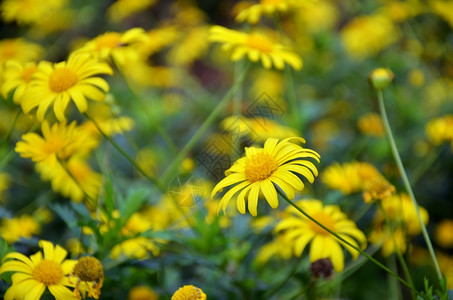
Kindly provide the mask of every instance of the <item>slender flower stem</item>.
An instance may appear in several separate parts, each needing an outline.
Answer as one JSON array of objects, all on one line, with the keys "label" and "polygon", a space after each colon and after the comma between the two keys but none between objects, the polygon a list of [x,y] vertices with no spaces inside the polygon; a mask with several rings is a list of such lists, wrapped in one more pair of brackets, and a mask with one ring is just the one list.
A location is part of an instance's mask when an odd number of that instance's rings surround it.
[{"label": "slender flower stem", "polygon": [[160,184],[165,185],[170,180],[173,175],[177,170],[183,160],[189,152],[201,138],[221,112],[223,112],[225,108],[231,99],[233,95],[235,95],[241,86],[244,80],[248,70],[249,66],[247,64],[240,75],[235,78],[235,81],[233,85],[217,106],[211,113],[201,126],[184,147],[178,154],[169,166],[161,177]]},{"label": "slender flower stem", "polygon": [[322,228],[328,232],[343,243],[347,245],[357,251],[364,256],[369,260],[374,263],[382,269],[388,273],[417,294],[420,295],[420,293],[413,288],[410,284],[396,274],[384,265],[369,255],[363,250],[356,246],[352,244],[325,226],[312,217],[301,208],[292,201],[288,199],[286,195],[281,191],[277,189],[278,194],[287,202],[306,217]]},{"label": "slender flower stem", "polygon": [[[395,228],[393,227],[391,222],[381,202],[379,202],[378,205],[380,210],[383,215],[391,237],[398,260],[400,263],[403,269],[404,274],[407,279],[408,283],[414,286],[413,283],[412,278],[409,271],[406,263],[403,257],[396,241],[396,239],[394,233]],[[415,299],[415,296],[412,292],[412,298]]]},{"label": "slender flower stem", "polygon": [[95,126],[101,134],[102,135],[113,145],[115,149],[123,155],[140,173],[153,184],[157,187],[163,192],[166,192],[166,189],[155,179],[151,177],[135,162],[133,158],[128,155],[115,141],[102,130],[97,122],[90,116],[86,113],[85,114],[85,115]]},{"label": "slender flower stem", "polygon": [[384,125],[388,138],[395,161],[397,165],[403,181],[405,187],[409,195],[416,210],[417,216],[421,227],[422,233],[426,243],[438,277],[439,281],[443,278],[435,255],[433,247],[426,228],[420,213],[419,207],[416,200],[400,157],[398,151],[395,141],[392,134],[390,125],[387,116],[384,103],[383,90],[378,90],[377,92],[380,110]]}]

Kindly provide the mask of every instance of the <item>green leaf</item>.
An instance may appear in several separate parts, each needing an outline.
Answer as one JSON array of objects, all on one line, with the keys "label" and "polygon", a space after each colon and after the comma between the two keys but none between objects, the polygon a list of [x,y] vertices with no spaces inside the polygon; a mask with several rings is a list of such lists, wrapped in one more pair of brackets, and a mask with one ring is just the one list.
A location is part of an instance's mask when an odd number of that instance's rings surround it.
[{"label": "green leaf", "polygon": [[104,187],[104,193],[105,191],[104,198],[104,203],[108,219],[111,220],[112,218],[112,214],[115,208],[114,191],[111,178],[109,176],[106,180]]},{"label": "green leaf", "polygon": [[8,245],[5,239],[4,239],[0,237],[0,262],[1,262],[3,258],[8,252]]},{"label": "green leaf", "polygon": [[143,188],[139,189],[134,189],[129,191],[127,196],[125,200],[120,202],[119,208],[120,214],[120,228],[122,228],[133,214],[138,211],[146,200],[150,190]]},{"label": "green leaf", "polygon": [[50,207],[68,226],[71,229],[77,228],[78,226],[76,217],[74,211],[67,206],[65,206],[58,204],[51,204]]}]

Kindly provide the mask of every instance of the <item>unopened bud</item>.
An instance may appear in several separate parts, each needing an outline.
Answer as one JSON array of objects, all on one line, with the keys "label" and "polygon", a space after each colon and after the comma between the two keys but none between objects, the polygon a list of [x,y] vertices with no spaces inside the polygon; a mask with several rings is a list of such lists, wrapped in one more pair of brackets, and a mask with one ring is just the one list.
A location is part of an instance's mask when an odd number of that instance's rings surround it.
[{"label": "unopened bud", "polygon": [[377,90],[382,90],[384,89],[394,81],[395,76],[393,72],[390,69],[386,68],[379,68],[372,71],[369,76],[369,81],[373,87]]}]

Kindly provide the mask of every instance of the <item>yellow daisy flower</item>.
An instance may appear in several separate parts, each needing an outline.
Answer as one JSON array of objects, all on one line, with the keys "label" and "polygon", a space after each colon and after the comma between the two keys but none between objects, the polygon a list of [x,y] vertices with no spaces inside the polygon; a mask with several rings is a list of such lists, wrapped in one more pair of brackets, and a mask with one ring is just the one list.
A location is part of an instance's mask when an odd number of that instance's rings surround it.
[{"label": "yellow daisy flower", "polygon": [[246,147],[245,152],[246,156],[241,158],[235,162],[231,168],[225,171],[226,177],[215,186],[211,194],[211,200],[216,193],[226,187],[234,185],[222,198],[218,206],[218,212],[222,207],[224,214],[229,201],[236,193],[240,192],[237,198],[237,208],[244,215],[246,211],[245,202],[245,198],[248,193],[248,209],[253,216],[257,216],[258,195],[262,192],[267,201],[272,208],[278,208],[278,203],[277,188],[281,189],[289,199],[295,198],[295,190],[303,191],[304,185],[302,181],[299,177],[305,177],[311,184],[314,180],[314,176],[318,176],[318,171],[314,164],[306,159],[311,158],[315,160],[319,163],[320,155],[314,151],[293,143],[293,141],[305,143],[305,139],[298,137],[293,137],[279,141],[278,139],[270,138],[264,143],[264,148]]},{"label": "yellow daisy flower", "polygon": [[108,60],[112,59],[118,66],[124,66],[129,61],[137,61],[140,57],[138,50],[140,45],[148,40],[148,37],[143,28],[133,28],[123,33],[115,32],[107,32],[98,36],[85,44],[82,48],[78,49],[77,52],[86,52],[102,60]]},{"label": "yellow daisy flower", "polygon": [[293,0],[260,0],[260,4],[254,4],[239,12],[236,18],[236,22],[247,22],[251,24],[256,24],[260,19],[262,15],[271,15],[277,13],[286,13],[290,10],[300,6],[299,1]]},{"label": "yellow daisy flower", "polygon": [[71,157],[66,164],[66,168],[60,164],[38,163],[36,165],[36,170],[40,173],[43,180],[50,181],[53,191],[57,192],[64,196],[78,203],[85,199],[89,202],[89,208],[93,208],[98,203],[91,203],[91,200],[97,199],[101,187],[102,175],[92,170],[86,161],[78,157]]},{"label": "yellow daisy flower", "polygon": [[0,226],[0,236],[4,239],[10,244],[18,241],[21,237],[27,239],[40,232],[41,228],[40,224],[30,215],[22,215],[22,216],[9,219],[5,218],[1,221]]},{"label": "yellow daisy flower", "polygon": [[22,63],[37,60],[43,54],[44,50],[40,45],[26,41],[20,37],[15,39],[4,39],[0,41],[0,69],[6,61],[11,60],[15,60]]},{"label": "yellow daisy flower", "polygon": [[124,19],[132,15],[145,10],[152,6],[152,5],[156,3],[156,0],[116,0],[113,4],[109,6],[107,10],[107,14],[108,18],[114,22],[119,22]]},{"label": "yellow daisy flower", "polygon": [[446,141],[450,141],[453,149],[453,114],[448,114],[441,117],[430,120],[425,127],[425,131],[427,135],[429,140],[435,145],[439,145]]},{"label": "yellow daisy flower", "polygon": [[285,64],[285,63],[297,70],[302,69],[302,61],[298,55],[294,53],[291,49],[280,44],[275,43],[267,37],[258,33],[253,33],[249,34],[233,30],[228,29],[223,26],[211,26],[209,40],[212,42],[219,42],[223,44],[222,49],[226,51],[232,50],[231,59],[233,61],[237,61],[246,55],[253,62],[261,61],[265,69],[270,69],[273,65],[278,69],[283,69]]},{"label": "yellow daisy flower", "polygon": [[[286,239],[292,241],[296,256],[300,256],[307,245],[311,242],[309,254],[311,262],[324,258],[329,258],[334,266],[335,271],[339,272],[343,270],[344,266],[344,255],[340,245],[343,245],[350,253],[355,260],[358,256],[359,252],[340,241],[335,237],[315,223],[303,215],[293,207],[289,207],[288,211],[292,213],[292,216],[286,217],[277,225],[276,232],[284,232]],[[318,200],[305,200],[295,203],[302,209],[320,223],[353,245],[357,247],[365,248],[367,243],[365,235],[357,228],[355,223],[347,218],[337,205],[329,205],[323,206],[322,202]]]},{"label": "yellow daisy flower", "polygon": [[157,293],[156,293],[150,288],[146,286],[134,286],[129,292],[129,294],[127,300],[158,300],[159,297]]},{"label": "yellow daisy flower", "polygon": [[196,287],[192,285],[185,285],[177,290],[173,295],[171,299],[172,300],[206,300],[207,298],[206,294],[199,288]]},{"label": "yellow daisy flower", "polygon": [[445,219],[447,220],[443,220],[437,224],[435,231],[434,237],[436,241],[441,247],[446,248],[453,248],[453,220],[449,219]]},{"label": "yellow daisy flower", "polygon": [[69,56],[68,60],[53,65],[49,62],[43,61],[39,63],[37,72],[33,76],[28,88],[25,92],[21,104],[25,113],[29,113],[33,109],[38,107],[36,115],[39,121],[43,121],[48,108],[52,103],[56,117],[60,121],[65,121],[65,110],[70,100],[74,101],[75,105],[81,113],[87,112],[88,105],[86,97],[96,101],[102,101],[109,89],[108,83],[103,79],[95,75],[104,74],[112,74],[112,70],[107,64],[99,62],[86,54],[76,53]]},{"label": "yellow daisy flower", "polygon": [[42,137],[36,133],[32,132],[24,134],[22,137],[22,141],[19,141],[16,145],[15,151],[19,153],[21,157],[28,158],[35,162],[55,163],[59,158],[64,160],[69,158],[76,153],[82,156],[91,151],[95,142],[90,140],[89,136],[83,134],[83,131],[76,127],[75,121],[68,125],[61,123],[55,123],[50,127],[49,123],[46,120],[42,125],[41,129],[42,133]]},{"label": "yellow daisy flower", "polygon": [[0,8],[2,15],[3,20],[7,22],[15,21],[19,24],[26,24],[42,22],[42,19],[46,17],[50,13],[63,7],[66,1],[64,0],[34,1],[36,0],[4,0],[1,5]]},{"label": "yellow daisy flower", "polygon": [[13,99],[14,103],[19,104],[22,97],[30,81],[32,76],[37,70],[37,66],[35,62],[30,62],[23,64],[15,60],[11,60],[6,62],[2,77],[1,93],[5,99],[11,91],[14,90]]},{"label": "yellow daisy flower", "polygon": [[8,253],[3,260],[4,262],[0,268],[0,274],[7,272],[15,272],[12,276],[12,285],[6,292],[4,296],[5,300],[22,299],[29,299],[38,300],[47,288],[56,299],[77,299],[69,288],[74,285],[69,283],[67,275],[70,273],[76,263],[74,260],[65,260],[68,251],[57,245],[55,246],[50,242],[42,240],[38,243],[43,250],[44,254],[40,251],[29,257],[17,252]]}]

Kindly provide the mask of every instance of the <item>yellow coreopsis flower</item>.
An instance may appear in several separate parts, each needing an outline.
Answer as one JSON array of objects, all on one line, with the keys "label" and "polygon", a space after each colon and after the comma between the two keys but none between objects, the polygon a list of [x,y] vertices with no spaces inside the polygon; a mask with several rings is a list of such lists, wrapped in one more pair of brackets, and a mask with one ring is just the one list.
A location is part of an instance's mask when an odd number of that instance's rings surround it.
[{"label": "yellow coreopsis flower", "polygon": [[56,123],[51,126],[46,120],[41,126],[42,136],[36,133],[32,132],[27,133],[22,136],[22,141],[19,141],[16,145],[15,151],[25,158],[29,158],[34,162],[54,163],[59,159],[69,159],[73,154],[78,154],[82,156],[92,150],[95,141],[90,140],[90,137],[85,134],[77,127],[75,121],[68,125],[64,123]]},{"label": "yellow coreopsis flower", "polygon": [[88,107],[87,98],[97,101],[102,101],[109,89],[108,83],[103,79],[97,76],[103,74],[112,74],[112,69],[106,64],[91,58],[88,54],[74,53],[69,56],[68,60],[55,64],[45,61],[39,63],[38,68],[31,81],[21,100],[21,104],[25,113],[29,113],[33,109],[38,107],[36,115],[39,121],[43,121],[46,112],[49,106],[53,104],[55,115],[59,121],[65,121],[65,109],[72,99],[80,113],[87,112]]},{"label": "yellow coreopsis flower", "polygon": [[22,215],[22,216],[9,219],[3,219],[0,224],[0,237],[1,237],[11,244],[17,241],[22,237],[27,239],[40,232],[41,228],[40,224],[30,215]]},{"label": "yellow coreopsis flower", "polygon": [[8,93],[14,90],[13,99],[14,103],[19,104],[22,97],[30,81],[32,76],[37,70],[37,66],[35,62],[30,62],[22,64],[15,60],[11,60],[6,62],[5,66],[5,70],[3,71],[2,78],[1,92],[3,97],[7,97]]},{"label": "yellow coreopsis flower", "polygon": [[292,0],[260,0],[260,4],[254,4],[246,8],[239,12],[236,18],[236,22],[247,22],[252,24],[256,24],[260,19],[262,15],[272,15],[276,13],[286,13],[290,10],[299,7],[302,1]]},{"label": "yellow coreopsis flower", "polygon": [[303,190],[304,184],[298,176],[305,177],[308,181],[312,183],[318,174],[317,167],[306,158],[310,158],[319,162],[320,156],[318,153],[310,149],[306,149],[293,142],[300,142],[305,143],[305,139],[298,137],[292,137],[280,141],[274,138],[269,138],[265,143],[263,148],[249,147],[245,148],[245,156],[236,161],[231,168],[224,172],[226,177],[215,186],[211,194],[212,199],[217,192],[226,187],[233,186],[222,198],[218,206],[218,211],[223,208],[224,214],[229,201],[236,193],[240,192],[237,198],[237,209],[244,215],[246,211],[246,195],[248,200],[248,209],[252,216],[257,216],[258,195],[262,193],[272,208],[278,208],[278,203],[277,188],[281,189],[289,199],[295,198],[295,190]]},{"label": "yellow coreopsis flower", "polygon": [[229,29],[217,25],[211,27],[210,32],[209,40],[213,42],[218,42],[222,43],[222,49],[226,51],[232,51],[231,58],[232,61],[237,61],[247,55],[249,59],[253,62],[261,61],[264,68],[269,69],[274,66],[278,69],[283,69],[286,63],[287,64],[297,70],[302,69],[302,61],[298,55],[289,48],[276,43],[262,34],[256,33],[249,34]]},{"label": "yellow coreopsis flower", "polygon": [[[277,225],[276,232],[283,232],[285,238],[292,242],[295,254],[299,257],[307,245],[311,242],[309,254],[311,262],[324,258],[329,258],[337,272],[343,271],[344,265],[344,255],[340,245],[345,247],[350,253],[355,260],[358,256],[359,252],[347,245],[338,241],[337,238],[303,215],[293,207],[287,208],[292,214],[292,216],[286,217]],[[338,206],[334,205],[328,205],[324,206],[320,200],[305,200],[295,203],[309,215],[326,227],[356,247],[364,249],[366,246],[366,237],[356,226],[354,222],[348,219]]]},{"label": "yellow coreopsis flower", "polygon": [[158,300],[158,294],[156,293],[150,288],[146,286],[134,286],[129,292],[129,294],[127,300]]},{"label": "yellow coreopsis flower", "polygon": [[15,21],[19,24],[26,24],[42,22],[42,19],[46,17],[51,13],[56,10],[62,9],[66,1],[64,0],[35,1],[36,0],[4,0],[1,5],[0,8],[2,15],[3,20],[7,22]]},{"label": "yellow coreopsis flower", "polygon": [[0,40],[0,68],[3,68],[4,63],[9,60],[15,60],[21,63],[37,60],[42,54],[44,52],[42,47],[37,44],[29,42],[21,38],[14,39],[6,39]]},{"label": "yellow coreopsis flower", "polygon": [[185,285],[177,290],[173,295],[171,299],[172,300],[206,300],[207,298],[206,294],[199,288],[196,287],[192,285]]},{"label": "yellow coreopsis flower", "polygon": [[102,60],[112,60],[119,66],[124,66],[126,62],[139,60],[140,56],[138,50],[140,45],[148,40],[146,33],[143,28],[132,28],[123,33],[115,32],[107,32],[98,36],[85,44],[82,48],[78,49],[77,52],[86,52]]},{"label": "yellow coreopsis flower", "polygon": [[427,124],[425,128],[426,133],[429,139],[433,144],[438,145],[446,141],[450,141],[453,149],[453,115],[449,114],[442,117],[431,119]]},{"label": "yellow coreopsis flower", "polygon": [[145,10],[153,5],[157,0],[116,0],[112,5],[107,8],[107,14],[108,18],[114,22],[118,22],[134,14]]},{"label": "yellow coreopsis flower", "polygon": [[375,14],[377,15],[361,16],[354,19],[341,30],[341,39],[347,53],[353,58],[362,59],[376,54],[383,49],[396,41],[398,37],[398,32],[390,19],[383,15]]},{"label": "yellow coreopsis flower", "polygon": [[0,274],[7,272],[15,272],[12,276],[12,285],[6,292],[4,296],[4,300],[24,299],[39,300],[46,289],[57,299],[73,300],[77,299],[69,288],[75,286],[69,282],[67,275],[70,273],[77,261],[73,260],[65,260],[68,251],[57,245],[55,246],[50,242],[42,240],[38,243],[43,250],[43,253],[40,251],[29,257],[17,252],[8,253],[3,259],[4,263],[0,266]]}]

